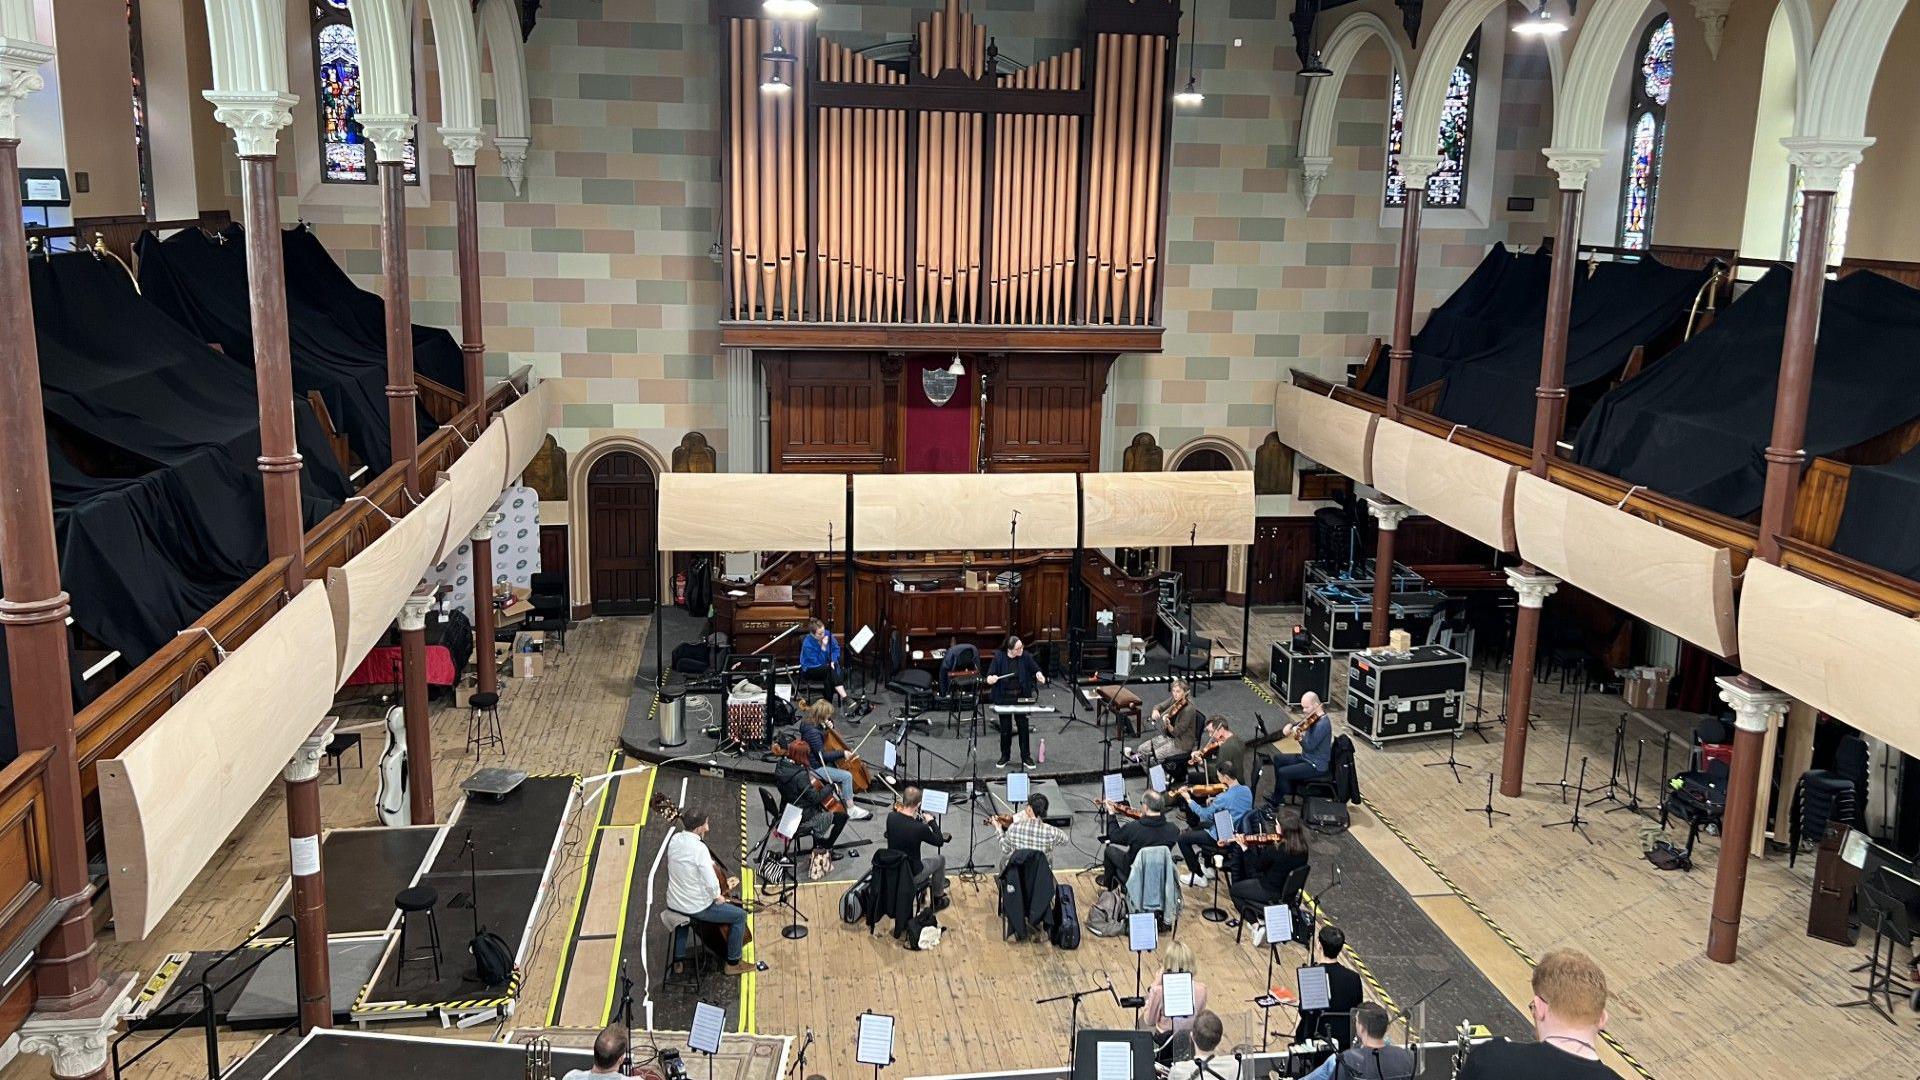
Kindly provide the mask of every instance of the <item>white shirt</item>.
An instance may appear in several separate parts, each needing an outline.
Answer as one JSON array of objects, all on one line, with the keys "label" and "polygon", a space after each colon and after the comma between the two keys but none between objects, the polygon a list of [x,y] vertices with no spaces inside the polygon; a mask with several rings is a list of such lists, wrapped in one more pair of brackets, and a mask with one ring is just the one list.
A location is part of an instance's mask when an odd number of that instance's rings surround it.
[{"label": "white shirt", "polygon": [[691,915],[702,911],[722,897],[711,854],[699,836],[683,830],[670,838],[668,845],[668,877],[666,901],[668,907],[683,914]]}]

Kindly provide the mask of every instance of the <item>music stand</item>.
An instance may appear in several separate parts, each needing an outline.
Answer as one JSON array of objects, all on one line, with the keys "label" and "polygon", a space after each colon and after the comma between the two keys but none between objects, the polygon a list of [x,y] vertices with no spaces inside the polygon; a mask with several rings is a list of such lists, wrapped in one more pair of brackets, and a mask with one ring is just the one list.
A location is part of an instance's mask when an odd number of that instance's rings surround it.
[{"label": "music stand", "polygon": [[714,1070],[714,1059],[719,1049],[725,1020],[725,1012],[721,1007],[697,1001],[688,1036],[688,1047],[706,1055],[709,1062],[709,1080],[713,1080]]},{"label": "music stand", "polygon": [[857,1016],[856,1060],[859,1064],[870,1065],[873,1069],[875,1080],[879,1080],[881,1070],[895,1063],[893,1053],[895,1018],[890,1015],[875,1013],[869,1010]]}]

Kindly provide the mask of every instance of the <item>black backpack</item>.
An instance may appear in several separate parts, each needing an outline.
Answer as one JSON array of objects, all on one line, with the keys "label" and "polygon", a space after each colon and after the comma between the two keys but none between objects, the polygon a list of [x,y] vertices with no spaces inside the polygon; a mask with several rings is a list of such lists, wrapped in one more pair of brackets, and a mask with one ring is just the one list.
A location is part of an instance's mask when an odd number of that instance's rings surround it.
[{"label": "black backpack", "polygon": [[1057,947],[1066,950],[1078,949],[1081,941],[1081,926],[1077,913],[1077,903],[1071,884],[1059,884],[1056,889],[1055,916],[1051,934],[1052,943]]},{"label": "black backpack", "polygon": [[1334,740],[1330,756],[1329,769],[1337,801],[1349,804],[1359,804],[1362,800],[1355,764],[1355,752],[1351,737],[1342,734]]},{"label": "black backpack", "polygon": [[484,985],[489,988],[507,984],[513,973],[513,955],[503,938],[490,930],[481,930],[470,942],[469,948],[475,960],[477,974]]}]

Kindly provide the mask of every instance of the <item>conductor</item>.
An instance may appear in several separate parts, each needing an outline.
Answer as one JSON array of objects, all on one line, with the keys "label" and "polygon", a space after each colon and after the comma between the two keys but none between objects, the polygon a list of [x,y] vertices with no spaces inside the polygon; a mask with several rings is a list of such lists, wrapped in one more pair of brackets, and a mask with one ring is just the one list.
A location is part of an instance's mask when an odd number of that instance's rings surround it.
[{"label": "conductor", "polygon": [[[1032,699],[1038,685],[1045,685],[1046,679],[1033,658],[1025,653],[1024,644],[1017,635],[1009,635],[988,668],[985,681],[989,689],[992,703],[998,705],[1012,705],[1024,699]],[[1037,766],[1030,751],[1030,719],[1026,713],[1010,714],[1001,712],[998,717],[1001,751],[997,768],[1009,767],[1013,736],[1017,725],[1022,765],[1029,770]]]}]

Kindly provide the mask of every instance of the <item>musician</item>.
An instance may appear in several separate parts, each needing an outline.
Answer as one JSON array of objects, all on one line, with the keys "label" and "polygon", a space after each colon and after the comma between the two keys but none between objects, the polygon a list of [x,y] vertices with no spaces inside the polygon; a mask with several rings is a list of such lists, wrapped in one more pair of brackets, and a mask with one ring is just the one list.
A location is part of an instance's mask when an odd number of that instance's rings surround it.
[{"label": "musician", "polygon": [[1050,805],[1045,794],[1035,793],[1005,827],[995,820],[1001,854],[998,866],[1003,869],[1014,852],[1022,849],[1039,851],[1050,860],[1053,849],[1067,840],[1066,833],[1044,821]]},{"label": "musician", "polygon": [[[1009,635],[989,666],[985,681],[994,704],[1011,705],[1034,696],[1038,685],[1045,685],[1046,678],[1032,657],[1026,653],[1023,641],[1016,635]],[[1037,767],[1029,748],[1030,718],[1026,713],[998,715],[1001,750],[997,768],[1009,767],[1013,736],[1017,728],[1022,765],[1028,769]]]},{"label": "musician", "polygon": [[1174,1061],[1168,1071],[1168,1080],[1232,1080],[1239,1075],[1239,1062],[1229,1055],[1226,1061],[1217,1061],[1219,1046],[1224,1037],[1224,1024],[1220,1017],[1210,1010],[1197,1012],[1193,1019],[1191,1033],[1191,1056]]},{"label": "musician", "polygon": [[1323,924],[1317,936],[1324,961],[1319,965],[1326,971],[1329,987],[1329,1007],[1325,1010],[1301,1010],[1294,1041],[1304,1041],[1319,1035],[1335,1039],[1344,1050],[1352,1041],[1350,1011],[1365,1000],[1360,975],[1342,964],[1339,959],[1346,945],[1345,933],[1337,926]]},{"label": "musician", "polygon": [[1168,1045],[1171,1035],[1193,1033],[1196,1022],[1206,1009],[1206,984],[1197,978],[1192,979],[1193,999],[1193,1014],[1185,1017],[1168,1017],[1165,1011],[1165,978],[1170,973],[1194,973],[1195,959],[1191,948],[1185,942],[1175,939],[1164,944],[1161,950],[1163,968],[1148,989],[1140,1021],[1141,1027],[1154,1032],[1156,1047]]},{"label": "musician", "polygon": [[812,679],[829,688],[833,696],[844,701],[848,695],[844,684],[841,661],[842,654],[841,645],[820,619],[811,617],[808,621],[807,635],[801,641],[799,661],[803,680]]},{"label": "musician", "polygon": [[1191,686],[1185,679],[1177,678],[1171,682],[1169,699],[1152,709],[1145,726],[1154,733],[1147,741],[1126,752],[1133,761],[1156,761],[1162,764],[1175,782],[1184,781],[1190,756],[1198,747],[1201,718],[1191,701]]},{"label": "musician", "polygon": [[1539,1041],[1527,1044],[1494,1039],[1471,1050],[1458,1074],[1459,1080],[1617,1080],[1619,1075],[1598,1060],[1599,1031],[1606,1025],[1607,984],[1604,974],[1591,957],[1575,949],[1555,949],[1541,957],[1531,976],[1533,994],[1530,1011]]},{"label": "musician", "polygon": [[1300,754],[1280,753],[1272,757],[1275,788],[1267,799],[1267,807],[1276,809],[1283,803],[1296,783],[1328,775],[1331,770],[1332,740],[1331,722],[1317,693],[1310,691],[1302,696],[1300,704],[1303,719],[1285,726],[1284,735],[1299,740],[1302,750]]},{"label": "musician", "polygon": [[1242,919],[1252,926],[1252,943],[1257,947],[1265,943],[1265,929],[1262,920],[1266,906],[1279,903],[1294,904],[1298,896],[1286,894],[1287,878],[1301,867],[1309,865],[1309,843],[1302,819],[1296,811],[1289,809],[1280,813],[1278,842],[1249,844],[1244,836],[1238,835],[1231,841],[1241,852],[1229,892]]},{"label": "musician", "polygon": [[675,833],[668,842],[668,875],[666,902],[668,907],[694,921],[726,928],[727,975],[741,975],[757,968],[742,962],[747,917],[744,908],[727,900],[727,893],[739,886],[738,878],[729,878],[722,884],[714,857],[704,841],[711,824],[706,812],[689,808],[681,814],[682,831]]},{"label": "musician", "polygon": [[826,805],[829,793],[835,789],[829,780],[818,779],[807,766],[812,751],[805,740],[795,739],[785,748],[785,754],[775,766],[775,781],[784,805],[798,806],[802,814],[802,826],[815,835],[815,850],[830,850],[838,840],[849,819],[849,813],[844,809],[829,810]]},{"label": "musician", "polygon": [[1373,1002],[1364,1002],[1353,1010],[1352,1017],[1358,1044],[1326,1059],[1305,1080],[1409,1080],[1416,1076],[1417,1059],[1412,1050],[1387,1043],[1386,1038],[1391,1019],[1385,1008]]},{"label": "musician", "polygon": [[574,1069],[566,1073],[560,1080],[589,1080],[594,1077],[626,1075],[620,1070],[628,1052],[628,1042],[625,1028],[618,1024],[609,1024],[598,1033],[593,1044],[593,1066],[589,1069]]},{"label": "musician", "polygon": [[1191,887],[1201,887],[1211,883],[1212,878],[1211,861],[1220,848],[1212,830],[1214,815],[1221,810],[1230,814],[1236,832],[1241,829],[1252,806],[1252,790],[1229,774],[1220,778],[1225,790],[1203,802],[1194,800],[1189,793],[1183,793],[1184,806],[1195,827],[1182,832],[1179,839],[1179,846],[1190,872],[1182,878],[1182,883]]},{"label": "musician", "polygon": [[1132,866],[1140,851],[1156,846],[1172,849],[1178,844],[1181,828],[1166,817],[1167,797],[1165,793],[1150,791],[1144,796],[1141,816],[1123,826],[1113,834],[1103,853],[1103,884],[1113,888],[1124,886],[1131,872]]},{"label": "musician", "polygon": [[1246,765],[1247,749],[1243,740],[1233,732],[1230,718],[1220,715],[1207,718],[1204,734],[1206,742],[1191,753],[1188,759],[1190,768],[1201,768],[1204,774],[1222,775],[1230,774],[1243,781],[1247,778]]},{"label": "musician", "polygon": [[832,722],[834,711],[832,703],[822,699],[808,705],[802,715],[799,731],[800,736],[810,749],[810,757],[806,764],[818,775],[836,786],[851,820],[868,820],[872,814],[854,802],[854,780],[851,772],[839,765],[856,757],[853,752],[827,748],[825,730]]},{"label": "musician", "polygon": [[902,790],[899,802],[894,806],[885,823],[886,849],[904,853],[914,873],[915,892],[931,888],[935,910],[945,909],[950,903],[944,856],[938,852],[923,855],[922,846],[943,847],[949,838],[935,827],[932,815],[921,811],[922,793],[920,787],[908,786]]}]

